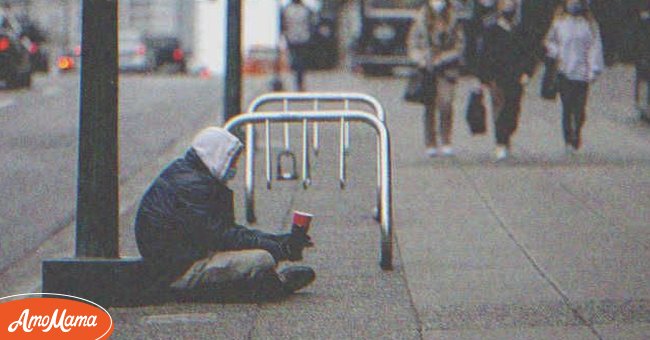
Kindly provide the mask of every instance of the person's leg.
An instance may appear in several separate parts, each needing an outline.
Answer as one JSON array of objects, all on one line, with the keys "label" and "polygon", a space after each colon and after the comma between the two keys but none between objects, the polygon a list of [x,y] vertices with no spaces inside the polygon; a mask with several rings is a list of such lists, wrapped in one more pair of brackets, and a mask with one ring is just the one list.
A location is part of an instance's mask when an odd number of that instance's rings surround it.
[{"label": "person's leg", "polygon": [[575,128],[573,144],[574,149],[578,150],[581,146],[581,130],[585,122],[586,118],[586,106],[588,94],[588,89],[589,87],[587,82],[575,82],[575,94],[574,123],[573,125]]},{"label": "person's leg", "polygon": [[304,79],[305,68],[306,58],[306,53],[309,52],[305,46],[298,46],[296,49],[297,58],[296,69],[295,67],[296,84],[297,90],[301,92],[305,90]]},{"label": "person's leg", "polygon": [[505,87],[503,91],[504,95],[504,106],[497,123],[497,143],[509,148],[510,148],[511,137],[517,129],[519,116],[522,91],[522,87],[518,84],[512,84],[512,85]]},{"label": "person's leg", "polygon": [[243,282],[259,275],[264,272],[273,271],[276,265],[275,261],[269,252],[258,249],[247,250],[218,252],[207,258],[197,261],[193,266],[188,269],[184,275],[171,284],[172,288],[184,290],[215,288],[223,287],[235,282]]},{"label": "person's leg", "polygon": [[573,140],[573,132],[574,130],[572,125],[573,119],[572,120],[573,112],[573,94],[572,87],[569,80],[561,74],[558,78],[559,85],[558,88],[562,105],[562,124],[564,140],[565,144],[568,145],[572,144]]},{"label": "person's leg", "polygon": [[289,47],[289,50],[291,61],[290,65],[293,72],[294,78],[294,84],[297,91],[302,91],[304,87],[303,81],[303,64],[301,47],[297,45],[293,45]]},{"label": "person's leg", "polygon": [[426,145],[429,156],[435,156],[435,150],[438,146],[438,142],[436,118],[436,112],[437,108],[436,105],[437,99],[435,95],[431,90],[435,88],[429,83],[436,80],[427,75],[424,80],[425,81],[424,92],[425,99],[424,102],[424,144]]},{"label": "person's leg", "polygon": [[276,269],[277,263],[269,252],[259,249],[217,252],[211,256],[198,261],[187,270],[185,274],[171,284],[171,288],[187,293],[203,297],[212,298],[216,295],[223,298],[265,299],[282,297],[305,287],[313,282],[315,278],[315,272],[310,267],[300,266],[292,266],[285,268],[278,273]]},{"label": "person's leg", "polygon": [[444,149],[445,146],[450,147],[451,142],[453,123],[453,103],[455,91],[455,83],[446,79],[443,77],[438,77],[437,82],[436,102],[440,112],[440,122],[441,140]]}]

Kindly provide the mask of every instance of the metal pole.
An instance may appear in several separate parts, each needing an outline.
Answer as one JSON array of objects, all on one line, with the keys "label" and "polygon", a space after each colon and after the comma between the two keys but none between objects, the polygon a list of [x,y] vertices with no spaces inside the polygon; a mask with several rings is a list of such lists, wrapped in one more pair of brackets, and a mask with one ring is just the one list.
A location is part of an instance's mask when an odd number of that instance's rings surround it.
[{"label": "metal pole", "polygon": [[330,110],[323,111],[303,111],[298,114],[283,112],[270,112],[250,113],[236,117],[225,124],[224,128],[231,131],[245,124],[276,122],[283,123],[308,120],[325,122],[339,121],[357,121],[364,122],[374,128],[378,135],[379,141],[379,153],[381,183],[379,211],[380,219],[380,265],[383,270],[392,270],[393,211],[392,206],[392,170],[389,132],[383,121],[368,113],[360,111],[352,110],[345,112]]},{"label": "metal pole", "polygon": [[118,235],[119,200],[118,187],[118,104],[117,47],[117,0],[84,0],[82,18],[82,55],[78,171],[77,221],[76,236],[76,257],[94,257],[115,258],[119,256]]},{"label": "metal pole", "polygon": [[241,12],[241,0],[227,0],[227,28],[226,33],[227,37],[226,56],[226,70],[224,111],[224,123],[241,112]]}]

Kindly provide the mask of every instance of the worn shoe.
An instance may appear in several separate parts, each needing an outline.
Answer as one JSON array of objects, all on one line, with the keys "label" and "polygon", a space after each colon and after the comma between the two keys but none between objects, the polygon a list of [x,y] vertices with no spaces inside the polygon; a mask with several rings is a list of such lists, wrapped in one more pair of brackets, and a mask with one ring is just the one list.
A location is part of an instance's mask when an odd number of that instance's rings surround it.
[{"label": "worn shoe", "polygon": [[496,147],[495,152],[496,160],[498,161],[505,160],[508,156],[508,151],[507,147],[500,145]]},{"label": "worn shoe", "polygon": [[433,147],[429,147],[431,148],[427,148],[426,153],[427,156],[431,158],[437,157],[438,156],[438,152],[437,148]]},{"label": "worn shoe", "polygon": [[278,273],[280,279],[283,284],[283,290],[287,293],[293,293],[307,286],[312,283],[315,279],[316,274],[312,268],[304,266],[292,266],[283,269]]},{"label": "worn shoe", "polygon": [[452,156],[454,155],[454,151],[452,147],[449,145],[445,145],[441,147],[441,152],[443,156]]}]

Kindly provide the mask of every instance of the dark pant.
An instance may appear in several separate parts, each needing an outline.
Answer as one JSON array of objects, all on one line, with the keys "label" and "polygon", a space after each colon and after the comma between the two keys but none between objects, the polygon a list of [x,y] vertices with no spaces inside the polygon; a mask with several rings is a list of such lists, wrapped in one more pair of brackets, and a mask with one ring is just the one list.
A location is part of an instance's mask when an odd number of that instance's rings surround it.
[{"label": "dark pant", "polygon": [[567,79],[564,75],[559,75],[558,79],[559,83],[558,86],[562,103],[562,123],[565,143],[572,146],[577,150],[581,145],[581,129],[584,124],[586,116],[585,106],[586,107],[588,88],[588,83],[583,81],[576,81]]},{"label": "dark pant", "polygon": [[510,146],[510,141],[511,137],[517,129],[520,111],[521,110],[522,86],[517,82],[513,82],[506,84],[501,84],[497,83],[498,92],[502,97],[501,109],[495,112],[495,135],[497,144],[501,145]]},{"label": "dark pant", "polygon": [[304,91],[304,74],[306,66],[307,59],[307,55],[309,52],[309,46],[305,44],[295,44],[289,46],[290,55],[291,61],[291,67],[294,73],[295,79],[295,86],[298,91]]}]

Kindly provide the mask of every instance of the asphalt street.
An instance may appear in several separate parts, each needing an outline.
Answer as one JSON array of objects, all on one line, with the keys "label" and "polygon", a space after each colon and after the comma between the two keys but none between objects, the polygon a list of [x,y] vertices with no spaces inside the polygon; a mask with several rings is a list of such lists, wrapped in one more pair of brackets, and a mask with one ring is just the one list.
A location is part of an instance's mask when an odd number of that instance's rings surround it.
[{"label": "asphalt street", "polygon": [[[607,71],[591,90],[584,136],[585,146],[577,155],[565,155],[561,134],[559,104],[539,99],[538,77],[527,88],[519,129],[514,138],[511,160],[494,162],[492,128],[486,136],[470,136],[463,115],[470,81],[462,80],[459,84],[454,125],[455,157],[430,159],[425,156],[421,128],[421,108],[401,102],[405,78],[370,78],[339,72],[308,74],[307,85],[309,90],[363,92],[377,97],[386,108],[392,141],[395,250],[395,269],[386,273],[378,267],[379,229],[372,217],[375,194],[375,135],[371,129],[353,124],[348,165],[349,184],[343,192],[337,187],[338,126],[322,127],[322,151],[313,158],[313,186],[306,191],[296,182],[276,182],[270,191],[263,186],[261,154],[257,161],[257,228],[273,231],[285,230],[292,209],[312,211],[317,215],[312,231],[316,247],[306,253],[305,264],[315,267],[317,282],[284,302],[253,304],[171,303],[165,305],[109,309],[115,322],[114,339],[264,339],[268,338],[387,339],[647,339],[650,332],[650,238],[647,232],[650,209],[650,126],[639,121],[632,106],[631,88],[633,72],[630,68],[616,67]],[[134,206],[148,182],[165,164],[182,154],[193,131],[218,116],[218,83],[211,79],[123,78],[122,97],[121,172],[126,174],[120,189],[123,203],[121,254],[137,256],[131,226]],[[70,225],[5,271],[0,277],[4,295],[38,284],[39,261],[55,254],[71,254],[72,229]],[[62,201],[74,208],[74,145],[61,146],[58,155],[70,154],[68,160],[50,165],[39,146],[30,152],[43,163],[28,185],[37,186],[48,167],[69,168],[58,195],[47,203],[59,209]],[[37,146],[60,129],[74,135],[75,117],[59,112],[46,122],[23,111],[22,123],[7,123],[15,129],[36,127],[32,145]],[[3,219],[12,218],[18,228],[34,228],[26,218],[3,204]],[[0,93],[0,100],[14,100],[16,107],[32,104],[45,112],[49,110],[23,98],[27,93]],[[238,220],[244,221],[240,175],[233,184],[237,194]],[[262,92],[266,78],[247,83],[247,102],[253,94]],[[190,122],[182,128],[174,108],[192,112]],[[279,147],[281,139],[278,128],[271,139]],[[6,112],[3,108],[3,150],[5,145]],[[8,188],[20,189],[15,176]],[[31,214],[29,200],[19,204]],[[18,162],[3,160],[3,166],[17,166]],[[62,105],[63,100],[53,100],[50,106]],[[292,146],[300,145],[295,132]],[[16,145],[5,153],[18,153]]]},{"label": "asphalt street", "polygon": [[[6,270],[8,266],[36,249],[46,240],[73,222],[76,203],[77,142],[79,114],[79,78],[77,73],[35,77],[35,84],[31,89],[18,91],[0,90],[0,171],[3,175],[0,179],[0,193],[3,203],[0,207],[0,223],[2,230],[0,253],[0,272]],[[133,75],[123,75],[120,79],[119,122],[120,182],[125,183],[144,166],[158,159],[160,155],[183,138],[187,138],[203,126],[220,122],[222,109],[221,98],[223,90],[219,79],[158,75],[151,76]]]}]

